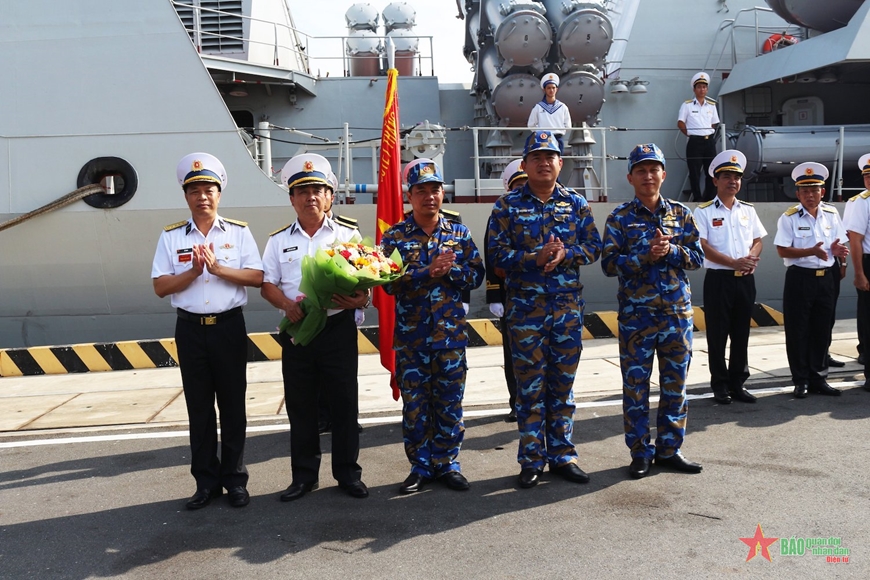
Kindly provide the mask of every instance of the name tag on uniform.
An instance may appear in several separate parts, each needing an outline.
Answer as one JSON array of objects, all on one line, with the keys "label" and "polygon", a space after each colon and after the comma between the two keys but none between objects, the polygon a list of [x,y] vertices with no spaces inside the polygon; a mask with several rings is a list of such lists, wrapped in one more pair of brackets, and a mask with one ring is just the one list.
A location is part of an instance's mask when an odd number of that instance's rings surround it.
[{"label": "name tag on uniform", "polygon": [[286,248],[281,251],[284,253],[286,253],[298,250],[298,246],[296,246],[292,247]]},{"label": "name tag on uniform", "polygon": [[797,229],[800,231],[806,231],[812,229],[808,226],[801,226]]},{"label": "name tag on uniform", "polygon": [[179,263],[184,263],[192,261],[193,248],[185,248],[177,250],[178,260]]},{"label": "name tag on uniform", "polygon": [[712,221],[712,226],[715,227],[720,227],[724,225],[724,219],[722,218],[714,218]]}]

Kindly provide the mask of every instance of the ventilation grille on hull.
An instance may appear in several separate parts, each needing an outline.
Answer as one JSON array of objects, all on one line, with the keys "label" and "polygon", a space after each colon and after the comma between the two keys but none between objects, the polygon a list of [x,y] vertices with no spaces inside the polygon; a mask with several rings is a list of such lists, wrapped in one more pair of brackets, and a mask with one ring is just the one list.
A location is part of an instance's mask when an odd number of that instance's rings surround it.
[{"label": "ventilation grille on hull", "polygon": [[[194,43],[197,42],[197,32],[199,32],[202,52],[211,54],[243,52],[244,46],[243,35],[242,0],[187,0],[193,6],[186,6],[174,4],[176,11]],[[200,6],[203,10],[195,11],[194,6]]]}]

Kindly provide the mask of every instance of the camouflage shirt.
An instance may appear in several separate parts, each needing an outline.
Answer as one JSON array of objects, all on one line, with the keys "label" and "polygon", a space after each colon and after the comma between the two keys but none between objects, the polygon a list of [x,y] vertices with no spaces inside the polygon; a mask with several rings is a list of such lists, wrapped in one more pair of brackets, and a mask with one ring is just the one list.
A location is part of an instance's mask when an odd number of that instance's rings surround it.
[{"label": "camouflage shirt", "polygon": [[[691,213],[685,205],[661,197],[655,213],[647,209],[640,200],[636,198],[615,208],[606,221],[601,266],[605,275],[619,278],[618,301],[621,315],[630,315],[639,310],[655,310],[673,313],[691,311],[691,293],[689,281],[685,271],[698,269],[702,266],[704,255],[700,244],[699,233]],[[672,235],[670,253],[654,262],[650,252],[650,242],[656,235],[657,228],[667,235]]]},{"label": "camouflage shirt", "polygon": [[[549,200],[543,202],[533,194],[527,184],[497,199],[489,223],[487,238],[487,251],[494,267],[505,270],[505,286],[508,292],[519,294],[540,294],[577,293],[581,291],[579,267],[595,262],[600,256],[602,244],[590,208],[584,197],[558,184]],[[552,234],[563,242],[566,255],[553,271],[546,273],[536,262],[536,255]]]},{"label": "camouflage shirt", "polygon": [[[394,349],[409,347],[419,350],[457,349],[467,346],[466,320],[462,302],[462,291],[477,288],[482,283],[484,276],[483,262],[467,228],[442,217],[430,237],[416,223],[412,215],[385,232],[381,242],[386,255],[391,255],[394,249],[398,250],[407,269],[403,277],[383,287],[387,292],[396,296],[396,323]],[[448,273],[441,278],[431,278],[428,267],[441,250],[451,249],[456,255],[456,261]]]}]

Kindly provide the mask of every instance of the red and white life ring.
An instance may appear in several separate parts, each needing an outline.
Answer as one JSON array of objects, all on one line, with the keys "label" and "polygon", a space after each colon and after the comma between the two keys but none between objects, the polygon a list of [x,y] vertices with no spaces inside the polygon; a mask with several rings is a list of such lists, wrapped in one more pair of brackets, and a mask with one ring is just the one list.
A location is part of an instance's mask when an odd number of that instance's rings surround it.
[{"label": "red and white life ring", "polygon": [[784,34],[774,34],[766,39],[762,47],[762,52],[767,53],[782,48],[796,44],[798,40],[796,37]]}]

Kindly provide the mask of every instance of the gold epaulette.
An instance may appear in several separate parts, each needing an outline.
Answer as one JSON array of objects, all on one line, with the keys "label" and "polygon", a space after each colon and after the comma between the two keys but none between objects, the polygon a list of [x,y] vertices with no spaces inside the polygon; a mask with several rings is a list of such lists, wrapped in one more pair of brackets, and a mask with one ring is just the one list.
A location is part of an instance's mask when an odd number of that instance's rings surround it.
[{"label": "gold epaulette", "polygon": [[713,105],[717,104],[717,101],[708,97],[706,97],[706,100],[707,104],[713,104]]},{"label": "gold epaulette", "polygon": [[870,190],[865,190],[864,192],[850,199],[850,201],[856,198],[857,197],[861,197],[862,199],[866,199],[870,198]]},{"label": "gold epaulette", "polygon": [[292,226],[292,224],[288,224],[270,233],[270,237],[282,232],[286,230]]},{"label": "gold epaulette", "polygon": [[164,231],[171,231],[179,228],[187,224],[189,220],[184,220],[166,226],[164,227]]},{"label": "gold epaulette", "polygon": [[698,205],[698,209],[702,209],[706,208],[710,206],[714,203],[715,200],[709,200],[711,201],[704,202]]},{"label": "gold epaulette", "polygon": [[359,229],[358,222],[356,219],[347,216],[335,215],[333,217],[333,221],[343,226],[353,229]]},{"label": "gold epaulette", "polygon": [[248,223],[243,221],[231,219],[229,218],[221,218],[226,222],[231,223],[238,226],[243,227],[247,227]]},{"label": "gold epaulette", "polygon": [[743,202],[741,199],[740,204],[750,207],[754,207],[755,206],[751,203],[744,201]]},{"label": "gold epaulette", "polygon": [[694,100],[695,99],[691,99],[684,101],[685,104],[689,104],[693,102]]},{"label": "gold epaulette", "polygon": [[456,211],[443,208],[440,211],[448,221],[450,221],[461,224],[462,220],[460,213]]},{"label": "gold epaulette", "polygon": [[793,206],[789,208],[784,212],[784,215],[789,216],[796,214],[799,210],[799,206]]},{"label": "gold epaulette", "polygon": [[821,207],[824,211],[831,213],[837,213],[837,211],[835,207],[834,206],[827,203],[823,203],[822,202]]}]

